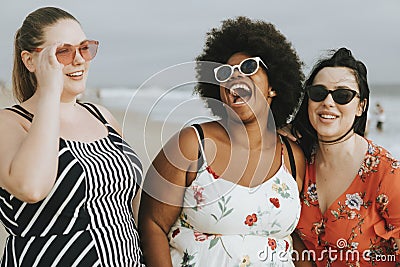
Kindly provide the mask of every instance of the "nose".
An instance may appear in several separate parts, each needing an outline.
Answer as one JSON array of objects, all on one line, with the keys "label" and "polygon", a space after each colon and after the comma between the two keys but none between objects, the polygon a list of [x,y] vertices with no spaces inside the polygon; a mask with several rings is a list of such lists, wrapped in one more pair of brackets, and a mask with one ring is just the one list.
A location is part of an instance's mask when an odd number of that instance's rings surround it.
[{"label": "nose", "polygon": [[85,60],[82,56],[80,52],[79,48],[75,48],[75,53],[73,63],[75,65],[83,64],[85,61]]},{"label": "nose", "polygon": [[235,67],[234,67],[232,76],[230,77],[232,78],[243,77],[246,75],[244,75],[239,71],[239,67],[237,66]]},{"label": "nose", "polygon": [[323,104],[327,106],[333,106],[335,105],[335,101],[333,99],[331,92],[329,92],[327,96],[323,101]]}]

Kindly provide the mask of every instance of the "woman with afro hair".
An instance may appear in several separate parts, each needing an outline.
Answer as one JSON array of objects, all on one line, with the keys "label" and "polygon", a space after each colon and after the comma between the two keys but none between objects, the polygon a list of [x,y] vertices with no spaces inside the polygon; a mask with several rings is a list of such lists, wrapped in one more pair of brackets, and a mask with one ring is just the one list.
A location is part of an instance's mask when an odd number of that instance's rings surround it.
[{"label": "woman with afro hair", "polygon": [[291,235],[299,220],[300,208],[299,192],[303,181],[305,162],[301,149],[278,135],[275,129],[286,125],[293,118],[302,95],[303,74],[301,70],[302,64],[288,40],[272,24],[261,21],[253,21],[244,17],[224,21],[221,27],[212,29],[208,34],[203,52],[195,59],[198,83],[195,90],[203,98],[215,116],[220,116],[219,120],[194,125],[183,129],[169,140],[154,160],[147,173],[139,213],[139,224],[146,264],[154,266],[294,266],[291,256],[293,245]]}]

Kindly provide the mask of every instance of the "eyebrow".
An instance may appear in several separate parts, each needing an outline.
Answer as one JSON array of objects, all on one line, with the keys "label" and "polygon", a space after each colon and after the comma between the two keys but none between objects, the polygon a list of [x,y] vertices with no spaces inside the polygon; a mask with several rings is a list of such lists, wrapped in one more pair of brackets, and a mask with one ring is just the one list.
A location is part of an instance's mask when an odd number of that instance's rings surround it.
[{"label": "eyebrow", "polygon": [[90,40],[86,39],[82,41],[77,45],[81,45],[84,44],[84,43],[89,41]]},{"label": "eyebrow", "polygon": [[340,89],[350,89],[355,90],[353,88],[346,85],[338,85],[340,86],[336,86],[333,88]]}]

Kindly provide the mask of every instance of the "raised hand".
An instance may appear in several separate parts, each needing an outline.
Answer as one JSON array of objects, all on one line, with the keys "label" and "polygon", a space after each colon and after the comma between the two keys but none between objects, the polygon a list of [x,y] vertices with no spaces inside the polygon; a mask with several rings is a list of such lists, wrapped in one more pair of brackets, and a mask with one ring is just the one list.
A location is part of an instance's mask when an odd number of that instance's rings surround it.
[{"label": "raised hand", "polygon": [[37,80],[37,91],[44,94],[52,92],[56,92],[61,95],[63,89],[64,81],[63,69],[64,65],[58,62],[56,56],[56,52],[57,48],[62,46],[62,43],[58,43],[42,48],[44,49],[37,53],[38,54],[35,61],[36,65],[34,72]]}]

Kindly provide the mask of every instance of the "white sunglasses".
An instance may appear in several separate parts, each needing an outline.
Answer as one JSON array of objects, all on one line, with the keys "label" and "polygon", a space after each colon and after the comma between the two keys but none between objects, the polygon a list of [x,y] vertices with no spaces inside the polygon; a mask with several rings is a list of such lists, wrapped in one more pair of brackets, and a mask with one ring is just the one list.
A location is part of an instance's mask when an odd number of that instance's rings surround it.
[{"label": "white sunglasses", "polygon": [[232,66],[228,64],[225,64],[215,68],[214,71],[215,78],[218,82],[222,83],[228,81],[231,77],[233,74],[235,69],[237,68],[241,74],[245,75],[246,76],[250,76],[256,73],[258,70],[260,66],[260,62],[262,63],[264,67],[268,70],[268,68],[265,63],[264,63],[260,57],[251,57],[253,58],[248,58],[243,60],[240,64]]}]

